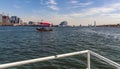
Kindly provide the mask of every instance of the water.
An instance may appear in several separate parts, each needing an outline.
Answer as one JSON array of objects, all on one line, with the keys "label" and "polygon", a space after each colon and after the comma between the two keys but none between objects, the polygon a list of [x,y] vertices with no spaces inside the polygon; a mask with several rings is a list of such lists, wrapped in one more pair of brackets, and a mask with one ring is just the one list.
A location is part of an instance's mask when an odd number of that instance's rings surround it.
[{"label": "water", "polygon": [[[98,53],[110,59],[119,63],[120,63],[120,28],[106,28],[102,27],[96,28],[58,28],[53,28],[54,31],[52,32],[36,32],[35,27],[13,27],[7,26],[9,27],[4,26],[6,27],[0,27],[0,64],[11,62],[19,61],[23,60],[36,58],[49,56],[58,54],[62,54],[72,52],[86,50],[88,49]],[[37,63],[33,64],[29,64],[12,68],[9,69],[86,69],[87,64],[86,59],[86,55],[77,55],[79,56],[75,56],[64,58],[62,58],[57,60],[53,60]],[[92,57],[91,62],[92,69],[115,69],[115,68],[106,63],[101,61],[98,59],[94,57]]]}]

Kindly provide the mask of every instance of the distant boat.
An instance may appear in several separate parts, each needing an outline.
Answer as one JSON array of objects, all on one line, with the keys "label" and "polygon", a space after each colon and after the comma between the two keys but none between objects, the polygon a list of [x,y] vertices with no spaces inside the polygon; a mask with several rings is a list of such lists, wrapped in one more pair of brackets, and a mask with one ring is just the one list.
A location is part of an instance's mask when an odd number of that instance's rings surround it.
[{"label": "distant boat", "polygon": [[[49,28],[51,25],[49,22],[41,22],[40,24],[41,28],[37,28],[35,29],[39,32],[44,32],[45,31],[46,32],[53,31],[53,30]],[[48,29],[44,28],[47,27],[50,29]]]},{"label": "distant boat", "polygon": [[49,32],[54,30],[51,29],[41,28],[37,28],[35,29],[39,32]]}]

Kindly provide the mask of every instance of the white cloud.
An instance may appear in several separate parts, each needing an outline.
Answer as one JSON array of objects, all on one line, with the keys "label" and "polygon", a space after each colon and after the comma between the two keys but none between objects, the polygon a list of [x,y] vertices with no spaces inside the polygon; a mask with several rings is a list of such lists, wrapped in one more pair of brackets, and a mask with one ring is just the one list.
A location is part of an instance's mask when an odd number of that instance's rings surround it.
[{"label": "white cloud", "polygon": [[81,2],[78,0],[70,0],[72,1],[68,2],[71,6],[71,8],[75,8],[84,7],[91,5],[95,2],[91,1],[85,2]]},{"label": "white cloud", "polygon": [[58,3],[54,0],[48,0],[47,4],[56,5]]},{"label": "white cloud", "polygon": [[57,6],[53,5],[49,5],[48,7],[53,10],[59,10],[59,8]]},{"label": "white cloud", "polygon": [[120,19],[120,14],[118,13],[110,13],[106,14],[102,14],[101,16],[106,17],[108,18],[108,17],[116,19]]},{"label": "white cloud", "polygon": [[89,11],[84,13],[88,13],[90,15],[100,14],[101,16],[101,14],[110,13],[120,10],[119,6],[120,8],[120,3],[117,3],[113,4],[109,5],[111,6],[104,7],[92,8],[86,11]]},{"label": "white cloud", "polygon": [[93,2],[87,2],[83,3],[79,3],[79,6],[83,7],[93,4]]},{"label": "white cloud", "polygon": [[75,4],[79,2],[76,0],[71,0],[70,2],[71,4]]},{"label": "white cloud", "polygon": [[93,16],[97,14],[97,15],[101,15],[107,13],[112,13],[112,12],[120,10],[119,6],[120,8],[120,3],[114,3],[116,4],[112,4],[108,6],[99,7],[86,9],[81,12],[77,13],[70,14],[70,16],[79,17]]},{"label": "white cloud", "polygon": [[58,8],[56,0],[49,0],[45,3],[47,6],[47,7],[53,10],[59,10],[59,6]]}]

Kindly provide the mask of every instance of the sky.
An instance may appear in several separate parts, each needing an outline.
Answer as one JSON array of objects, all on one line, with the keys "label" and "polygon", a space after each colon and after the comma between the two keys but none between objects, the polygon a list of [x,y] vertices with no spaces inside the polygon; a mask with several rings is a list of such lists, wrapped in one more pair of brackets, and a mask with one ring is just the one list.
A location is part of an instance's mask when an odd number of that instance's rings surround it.
[{"label": "sky", "polygon": [[57,25],[58,24],[63,21],[67,21],[69,25],[76,25],[76,26],[81,24],[82,25],[94,24],[94,22],[95,20],[97,25],[114,24],[120,24],[120,0],[0,0],[0,14],[5,14],[11,16],[17,16],[21,18],[24,22],[33,21],[37,22],[43,20],[49,22],[50,22]]}]

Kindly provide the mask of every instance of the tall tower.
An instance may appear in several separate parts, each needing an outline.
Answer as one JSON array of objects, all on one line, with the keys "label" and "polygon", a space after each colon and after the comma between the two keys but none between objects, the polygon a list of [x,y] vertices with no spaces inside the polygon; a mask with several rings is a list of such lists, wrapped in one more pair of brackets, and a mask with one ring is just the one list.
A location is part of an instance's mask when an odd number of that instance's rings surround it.
[{"label": "tall tower", "polygon": [[94,21],[94,27],[96,27],[96,21]]}]

